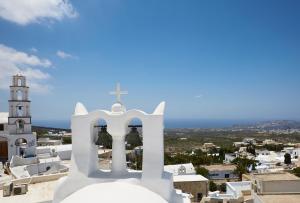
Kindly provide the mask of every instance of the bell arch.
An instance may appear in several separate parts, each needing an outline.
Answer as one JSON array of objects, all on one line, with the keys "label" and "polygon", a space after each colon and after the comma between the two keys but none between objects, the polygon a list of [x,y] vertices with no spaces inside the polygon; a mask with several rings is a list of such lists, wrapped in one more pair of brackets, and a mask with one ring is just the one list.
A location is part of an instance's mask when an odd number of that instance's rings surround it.
[{"label": "bell arch", "polygon": [[27,140],[24,138],[19,138],[15,140],[15,145],[18,146],[22,146],[27,145]]},{"label": "bell arch", "polygon": [[15,125],[16,123],[16,132],[19,133],[24,133],[25,131],[25,121],[21,119],[17,119],[19,120],[16,120]]},{"label": "bell arch", "polygon": [[22,117],[24,114],[24,106],[21,104],[17,104],[16,108],[16,112],[17,116],[16,114],[17,117]]},{"label": "bell arch", "polygon": [[131,153],[127,153],[126,156],[127,167],[136,170],[142,170],[143,151],[143,147],[142,134],[143,134],[142,121],[138,118],[133,118],[128,122],[127,127],[127,132],[125,138],[126,150],[131,150]]},{"label": "bell arch", "polygon": [[[98,146],[95,144],[96,140],[96,133],[95,126],[99,120],[104,120],[109,126],[108,120],[108,116],[106,112],[102,111],[96,111],[88,113],[87,111],[77,112],[76,111],[78,109],[76,104],[75,114],[72,117],[71,125],[73,137],[72,135],[72,158],[71,160],[72,164],[77,165],[79,171],[87,176],[92,176],[94,172],[99,172],[98,161]],[[84,138],[84,142],[81,140]]]},{"label": "bell arch", "polygon": [[111,168],[109,159],[111,158],[112,141],[112,137],[107,131],[107,121],[101,118],[98,121],[97,119],[95,123],[94,121],[94,128],[92,133],[93,133],[95,137],[94,142],[96,146],[98,146],[97,154],[98,158],[98,168],[101,170],[110,170]]},{"label": "bell arch", "polygon": [[20,137],[21,138],[18,138],[15,140],[16,152],[17,155],[23,156],[25,152],[24,150],[26,149],[23,149],[27,147],[27,145],[28,141],[24,138]]},{"label": "bell arch", "polygon": [[17,80],[17,86],[22,86],[22,80],[23,79],[19,78]]},{"label": "bell arch", "polygon": [[20,89],[16,91],[17,100],[22,100],[23,98],[23,93]]}]

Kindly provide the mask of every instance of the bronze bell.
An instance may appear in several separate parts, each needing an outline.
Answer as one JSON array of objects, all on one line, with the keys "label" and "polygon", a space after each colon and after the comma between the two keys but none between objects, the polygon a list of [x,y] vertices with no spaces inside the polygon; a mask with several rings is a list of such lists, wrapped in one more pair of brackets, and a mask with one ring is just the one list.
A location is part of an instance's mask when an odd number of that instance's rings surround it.
[{"label": "bronze bell", "polygon": [[106,126],[101,126],[101,129],[99,133],[98,132],[98,137],[96,142],[94,143],[99,146],[101,145],[101,137],[100,139],[101,135],[101,134],[106,133],[107,133],[107,129]]}]

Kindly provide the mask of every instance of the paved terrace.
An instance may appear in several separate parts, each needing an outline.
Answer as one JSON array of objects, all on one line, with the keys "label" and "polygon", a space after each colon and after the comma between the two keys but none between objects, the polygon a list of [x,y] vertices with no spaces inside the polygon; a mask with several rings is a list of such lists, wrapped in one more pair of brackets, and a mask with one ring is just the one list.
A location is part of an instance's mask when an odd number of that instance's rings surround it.
[{"label": "paved terrace", "polygon": [[[35,203],[51,203],[53,198],[54,190],[55,187],[58,181],[54,181],[45,182],[41,183],[31,184],[28,187],[28,192],[24,195],[19,195],[7,197],[3,197],[2,194],[0,195],[0,202],[3,203],[28,203],[26,202]],[[0,192],[2,193],[2,189]]]}]

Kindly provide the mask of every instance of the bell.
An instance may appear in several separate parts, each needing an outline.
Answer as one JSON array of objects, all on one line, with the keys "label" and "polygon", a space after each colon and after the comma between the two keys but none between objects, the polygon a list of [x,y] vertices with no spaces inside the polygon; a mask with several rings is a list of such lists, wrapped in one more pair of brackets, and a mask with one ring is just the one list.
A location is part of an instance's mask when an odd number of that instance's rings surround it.
[{"label": "bell", "polygon": [[100,126],[101,128],[100,132],[98,133],[98,137],[96,143],[95,141],[95,145],[102,146],[105,148],[111,149],[112,147],[112,139],[111,135],[107,132],[107,127],[105,124],[104,126]]},{"label": "bell", "polygon": [[141,146],[142,144],[142,143],[139,133],[137,129],[137,127],[140,127],[138,126],[130,125],[131,130],[129,134],[128,133],[125,139],[127,142],[128,146],[130,146],[130,148],[134,148],[138,146]]},{"label": "bell", "polygon": [[101,138],[101,134],[106,133],[107,133],[106,127],[105,126],[101,126],[101,129],[99,133],[98,132],[98,137],[95,143],[95,144],[99,146],[102,145],[101,140],[100,136]]},{"label": "bell", "polygon": [[101,144],[100,139],[100,135],[99,133],[96,143],[95,141],[95,145],[96,145],[100,146]]}]

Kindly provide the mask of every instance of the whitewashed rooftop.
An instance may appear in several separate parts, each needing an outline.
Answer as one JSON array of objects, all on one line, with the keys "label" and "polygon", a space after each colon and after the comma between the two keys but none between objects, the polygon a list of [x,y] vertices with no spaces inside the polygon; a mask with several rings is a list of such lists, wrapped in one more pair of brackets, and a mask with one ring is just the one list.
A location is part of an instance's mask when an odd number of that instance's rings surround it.
[{"label": "whitewashed rooftop", "polygon": [[186,164],[182,164],[170,165],[166,165],[164,166],[164,170],[168,172],[173,173],[174,176],[181,175],[182,175],[183,171],[183,168],[185,168],[185,174],[196,174],[195,169],[192,163],[188,163]]},{"label": "whitewashed rooftop", "polygon": [[203,181],[207,181],[209,180],[201,175],[176,175],[178,176],[173,176],[174,183],[175,182],[191,182],[196,181],[194,182]]}]

